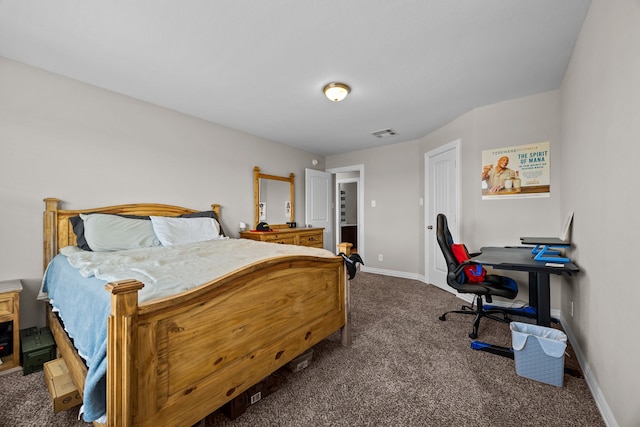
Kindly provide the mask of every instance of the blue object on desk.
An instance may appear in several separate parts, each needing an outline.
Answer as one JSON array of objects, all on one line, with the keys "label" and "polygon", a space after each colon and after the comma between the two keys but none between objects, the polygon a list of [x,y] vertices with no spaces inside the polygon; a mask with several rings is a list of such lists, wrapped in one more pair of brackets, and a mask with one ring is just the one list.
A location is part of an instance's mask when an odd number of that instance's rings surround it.
[{"label": "blue object on desk", "polygon": [[571,246],[571,242],[567,242],[555,237],[521,237],[520,239],[522,244],[534,246],[531,252],[534,256],[534,259],[538,261],[543,261],[559,263],[570,263],[570,258],[560,256],[559,248],[567,248]]},{"label": "blue object on desk", "polygon": [[[560,256],[560,251],[556,249],[552,249],[552,245],[538,245],[533,248],[531,252],[534,256],[534,259],[538,261],[542,261],[562,263],[570,262],[570,258]],[[567,247],[570,245],[566,245],[562,247]]]}]

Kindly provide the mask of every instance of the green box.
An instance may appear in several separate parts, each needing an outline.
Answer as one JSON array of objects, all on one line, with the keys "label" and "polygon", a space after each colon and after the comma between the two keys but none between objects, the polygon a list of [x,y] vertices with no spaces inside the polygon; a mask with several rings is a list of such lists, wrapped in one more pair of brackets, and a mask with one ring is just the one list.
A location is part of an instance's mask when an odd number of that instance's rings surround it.
[{"label": "green box", "polygon": [[42,370],[45,362],[55,359],[56,353],[55,342],[49,328],[43,328],[39,329],[34,327],[20,331],[21,349],[21,363],[23,367],[23,375]]}]

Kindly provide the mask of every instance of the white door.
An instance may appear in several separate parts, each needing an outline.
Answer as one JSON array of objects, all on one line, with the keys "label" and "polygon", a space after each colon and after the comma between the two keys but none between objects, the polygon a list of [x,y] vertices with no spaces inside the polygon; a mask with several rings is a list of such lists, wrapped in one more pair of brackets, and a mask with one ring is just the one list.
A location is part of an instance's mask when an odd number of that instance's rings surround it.
[{"label": "white door", "polygon": [[425,253],[425,266],[428,282],[448,291],[455,292],[446,282],[447,269],[445,261],[436,239],[436,218],[438,213],[444,213],[447,217],[449,228],[455,241],[459,241],[459,199],[460,195],[459,178],[459,163],[460,139],[425,154],[425,188],[427,204],[425,211],[425,222],[427,226],[425,240],[426,244]]},{"label": "white door", "polygon": [[334,253],[336,252],[333,236],[333,219],[331,205],[332,201],[331,192],[332,173],[306,168],[305,173],[305,223],[310,224],[314,227],[324,227],[324,248]]}]

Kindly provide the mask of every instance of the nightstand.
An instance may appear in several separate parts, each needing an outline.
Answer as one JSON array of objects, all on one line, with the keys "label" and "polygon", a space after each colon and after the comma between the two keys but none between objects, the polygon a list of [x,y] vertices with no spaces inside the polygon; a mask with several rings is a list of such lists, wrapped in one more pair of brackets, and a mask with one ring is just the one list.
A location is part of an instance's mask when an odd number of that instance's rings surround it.
[{"label": "nightstand", "polygon": [[0,281],[0,325],[7,328],[7,331],[11,330],[7,337],[6,349],[0,353],[8,353],[1,357],[0,371],[6,370],[20,366],[19,362],[20,356],[19,323],[19,295],[23,288],[20,280],[11,280],[7,281]]}]

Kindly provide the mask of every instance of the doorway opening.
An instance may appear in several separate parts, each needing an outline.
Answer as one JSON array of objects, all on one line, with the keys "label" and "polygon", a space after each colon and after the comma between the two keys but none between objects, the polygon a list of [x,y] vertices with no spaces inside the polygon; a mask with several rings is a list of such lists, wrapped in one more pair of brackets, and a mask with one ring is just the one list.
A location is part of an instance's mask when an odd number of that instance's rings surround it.
[{"label": "doorway opening", "polygon": [[364,231],[364,165],[355,165],[344,167],[328,169],[326,170],[335,176],[334,185],[334,205],[335,207],[334,235],[336,238],[336,242],[347,241],[353,244],[352,249],[356,252],[364,259],[365,246]]},{"label": "doorway opening", "polygon": [[342,243],[345,242],[352,244],[351,251],[357,254],[358,250],[358,208],[359,178],[340,178],[336,174],[336,180],[338,195],[339,225],[337,228],[337,241]]}]

